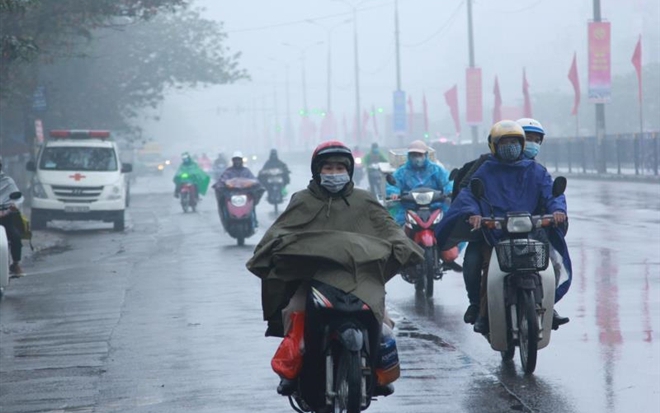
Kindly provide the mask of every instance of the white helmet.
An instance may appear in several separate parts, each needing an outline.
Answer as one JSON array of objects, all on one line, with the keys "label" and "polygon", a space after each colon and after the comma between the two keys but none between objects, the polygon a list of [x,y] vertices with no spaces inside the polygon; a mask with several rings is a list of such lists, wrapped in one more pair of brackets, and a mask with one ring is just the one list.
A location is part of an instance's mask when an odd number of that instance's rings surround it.
[{"label": "white helmet", "polygon": [[534,119],[530,118],[521,118],[516,121],[523,129],[526,132],[530,132],[537,133],[541,135],[541,139],[543,140],[545,133],[544,129],[540,122]]},{"label": "white helmet", "polygon": [[243,159],[244,157],[241,151],[235,151],[232,156],[232,159],[237,158]]}]

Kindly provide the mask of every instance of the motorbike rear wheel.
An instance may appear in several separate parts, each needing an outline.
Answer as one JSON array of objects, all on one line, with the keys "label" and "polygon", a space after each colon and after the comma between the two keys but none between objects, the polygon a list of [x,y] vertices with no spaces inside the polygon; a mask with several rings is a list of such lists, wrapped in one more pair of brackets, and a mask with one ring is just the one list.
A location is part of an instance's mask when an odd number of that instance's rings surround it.
[{"label": "motorbike rear wheel", "polygon": [[361,392],[362,372],[360,364],[360,356],[359,352],[354,352],[344,349],[340,355],[334,383],[335,383],[334,413],[360,413],[361,409]]},{"label": "motorbike rear wheel", "polygon": [[538,346],[539,330],[538,318],[536,310],[536,303],[534,297],[534,292],[530,290],[524,290],[520,292],[517,311],[518,313],[518,320],[520,355],[521,362],[525,373],[530,374],[534,372],[536,366]]}]

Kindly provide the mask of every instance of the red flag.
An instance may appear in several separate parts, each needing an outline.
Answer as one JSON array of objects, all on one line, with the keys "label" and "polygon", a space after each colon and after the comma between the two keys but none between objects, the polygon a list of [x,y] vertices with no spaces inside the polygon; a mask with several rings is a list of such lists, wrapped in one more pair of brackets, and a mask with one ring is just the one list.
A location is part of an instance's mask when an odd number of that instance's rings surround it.
[{"label": "red flag", "polygon": [[499,85],[498,78],[496,75],[495,82],[493,91],[494,95],[493,118],[493,123],[496,123],[502,120],[501,110],[502,102]]},{"label": "red flag", "polygon": [[574,90],[574,105],[571,114],[573,115],[577,115],[580,102],[580,89],[579,78],[577,68],[576,54],[575,52],[571,67],[568,74],[568,78],[573,86]]},{"label": "red flag", "polygon": [[377,123],[377,119],[375,107],[376,106],[372,105],[373,123],[374,133],[376,138],[380,137],[379,136],[379,132]]},{"label": "red flag", "polygon": [[424,93],[422,104],[423,108],[424,124],[424,132],[427,133],[429,132],[428,111],[427,103],[426,98]]},{"label": "red flag", "polygon": [[642,52],[641,35],[640,35],[633,54],[631,61],[637,73],[638,81],[638,97],[640,104],[642,101]]},{"label": "red flag", "polygon": [[413,126],[413,102],[411,98],[411,94],[408,97],[408,129],[411,135],[414,129]]},{"label": "red flag", "polygon": [[369,112],[365,109],[364,111],[363,109],[363,114],[361,130],[361,135],[362,139],[364,139],[366,134],[366,131],[370,116],[369,117]]},{"label": "red flag", "polygon": [[452,88],[445,92],[444,96],[447,104],[449,106],[451,115],[454,122],[455,127],[457,135],[460,134],[461,129],[460,128],[459,110],[458,101],[458,94],[457,85],[454,85]]},{"label": "red flag", "polygon": [[526,78],[526,72],[523,67],[523,88],[522,88],[524,100],[524,110],[523,115],[527,118],[532,118],[532,110],[531,101],[529,93],[529,84]]}]

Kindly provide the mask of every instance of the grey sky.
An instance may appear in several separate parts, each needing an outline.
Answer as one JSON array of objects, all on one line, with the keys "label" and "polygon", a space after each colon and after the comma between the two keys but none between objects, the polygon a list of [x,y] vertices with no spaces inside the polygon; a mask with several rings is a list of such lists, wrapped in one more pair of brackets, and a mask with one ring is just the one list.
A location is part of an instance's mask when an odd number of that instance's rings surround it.
[{"label": "grey sky", "polygon": [[[306,54],[307,96],[308,107],[325,109],[327,92],[327,31],[319,26],[305,21],[309,19],[328,27],[341,24],[332,31],[333,109],[340,118],[344,113],[351,121],[355,108],[353,41],[353,23],[340,24],[352,17],[349,3],[358,4],[358,26],[361,104],[363,108],[380,107],[391,110],[391,94],[395,87],[394,32],[394,0],[239,0],[196,0],[199,6],[206,8],[205,17],[223,22],[229,35],[227,44],[232,50],[243,52],[242,64],[252,75],[252,83],[191,91],[168,100],[162,111],[181,110],[199,135],[212,128],[207,115],[215,115],[214,107],[273,107],[276,92],[279,116],[283,118],[285,103],[285,65],[289,66],[291,111],[295,112],[303,106],[300,51],[281,43],[304,47],[322,40],[325,44],[308,48]],[[515,105],[521,102],[522,68],[526,68],[531,91],[572,90],[567,78],[573,52],[577,52],[581,83],[586,91],[587,23],[593,16],[592,0],[476,0],[473,5],[476,65],[483,69],[484,106],[492,105],[493,77],[498,74],[504,105]],[[416,110],[421,106],[422,94],[426,94],[431,118],[444,117],[447,111],[443,92],[458,83],[462,117],[464,110],[464,70],[468,66],[466,0],[399,0],[402,88],[412,96]],[[601,0],[602,17],[612,23],[612,76],[633,71],[630,60],[638,35],[644,34],[644,63],[660,60],[660,0]],[[253,127],[254,119],[238,124],[234,115],[223,124],[245,130]],[[273,115],[264,114],[259,121]]]}]

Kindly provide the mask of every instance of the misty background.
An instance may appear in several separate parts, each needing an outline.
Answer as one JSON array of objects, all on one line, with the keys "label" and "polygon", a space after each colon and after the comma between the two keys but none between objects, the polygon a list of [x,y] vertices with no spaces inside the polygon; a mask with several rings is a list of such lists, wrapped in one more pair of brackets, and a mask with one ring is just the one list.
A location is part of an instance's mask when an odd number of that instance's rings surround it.
[{"label": "misty background", "polygon": [[[35,74],[24,90],[45,86],[50,107],[43,116],[45,128],[110,128],[139,143],[152,140],[165,144],[169,153],[233,151],[265,152],[271,147],[306,150],[322,139],[321,125],[328,108],[328,53],[332,54],[330,90],[337,138],[366,147],[373,141],[391,145],[392,92],[396,89],[394,0],[241,0],[150,0],[152,4],[168,6],[144,20],[110,10],[101,24],[87,25],[75,42],[69,39],[63,53],[51,45],[40,48],[39,65],[20,66],[22,77],[29,67]],[[587,23],[594,17],[592,0],[479,0],[473,2],[475,64],[482,69],[483,99],[483,120],[478,137],[485,141],[492,119],[494,77],[498,76],[505,116],[516,114],[523,102],[522,73],[526,71],[534,116],[543,123],[549,136],[594,136],[595,108],[587,100]],[[411,100],[416,124],[421,118],[424,97],[427,103],[429,139],[471,140],[470,128],[465,125],[465,70],[468,64],[467,0],[399,0],[401,88]],[[637,41],[642,35],[644,82],[644,131],[660,131],[660,0],[601,0],[601,17],[612,24],[612,102],[606,105],[606,130],[607,134],[640,132],[637,96],[637,79],[631,59]],[[2,139],[15,138],[26,123],[23,106],[4,97]],[[360,114],[369,113],[365,134],[359,142],[354,138],[355,109],[354,23],[359,51]],[[457,136],[443,93],[457,84],[462,134]],[[577,120],[572,114],[573,90],[567,76],[575,52],[582,94]],[[311,139],[301,139],[304,113],[314,128]],[[68,0],[57,3],[75,8],[81,4]],[[419,127],[406,141],[422,138]],[[42,36],[45,18],[34,23]]]}]

